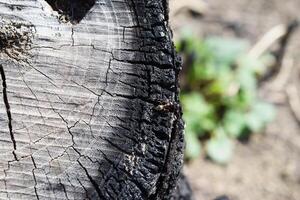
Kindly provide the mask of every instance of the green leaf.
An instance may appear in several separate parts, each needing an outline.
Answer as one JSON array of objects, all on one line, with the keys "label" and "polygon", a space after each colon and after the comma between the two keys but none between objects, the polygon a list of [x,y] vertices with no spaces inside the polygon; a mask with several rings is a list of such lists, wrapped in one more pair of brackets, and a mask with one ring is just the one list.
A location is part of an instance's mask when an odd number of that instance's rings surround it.
[{"label": "green leaf", "polygon": [[190,82],[191,82],[195,81],[200,82],[204,80],[208,80],[213,78],[215,73],[215,71],[214,67],[205,66],[205,64],[203,63],[195,63],[191,68],[191,70],[189,72],[189,76]]},{"label": "green leaf", "polygon": [[[246,53],[249,47],[248,42],[240,39],[233,39],[214,37],[203,39],[196,38],[190,31],[184,34],[182,42],[177,45],[183,56],[188,74],[183,79],[186,87],[190,93],[181,94],[181,100],[183,108],[183,117],[186,124],[186,140],[187,144],[186,155],[189,157],[198,157],[201,151],[201,144],[206,141],[205,147],[207,155],[213,160],[222,164],[228,162],[232,154],[233,144],[230,138],[237,138],[241,139],[248,136],[253,132],[258,132],[269,122],[274,118],[274,108],[268,104],[257,101],[257,77],[265,72],[272,61],[272,57],[262,56],[259,58],[250,57]],[[205,139],[201,143],[198,139]],[[207,141],[207,137],[212,139]]]},{"label": "green leaf", "polygon": [[275,60],[275,58],[273,55],[269,54],[265,54],[258,58],[254,58],[250,56],[246,55],[239,58],[238,63],[241,68],[246,68],[251,70],[255,74],[260,76],[266,72],[268,68],[269,67],[274,64]]},{"label": "green leaf", "polygon": [[255,104],[253,110],[254,108],[254,110],[262,121],[265,123],[271,122],[275,117],[275,111],[274,107],[270,104],[260,101]]},{"label": "green leaf", "polygon": [[261,102],[256,102],[253,106],[251,111],[245,117],[247,125],[251,131],[255,132],[259,132],[265,125],[273,120],[275,116],[275,110],[273,106],[267,103]]},{"label": "green leaf", "polygon": [[222,129],[218,129],[216,132],[216,135],[207,142],[206,151],[207,151],[207,155],[214,161],[220,164],[227,164],[230,160],[232,156],[233,152],[234,146],[233,142],[227,137]]},{"label": "green leaf", "polygon": [[211,37],[206,39],[206,45],[210,48],[214,55],[214,58],[217,64],[221,64],[230,65],[234,63],[240,55],[242,55],[246,51],[249,46],[248,42],[244,41],[246,40],[227,38],[215,37]]},{"label": "green leaf", "polygon": [[246,125],[244,117],[244,113],[241,112],[236,110],[230,110],[225,114],[224,121],[224,127],[226,131],[227,134],[232,137],[237,138],[242,134],[244,130]]},{"label": "green leaf", "polygon": [[259,132],[263,127],[263,124],[261,120],[257,118],[256,119],[256,115],[252,113],[249,113],[246,117],[247,126],[248,126],[251,131],[255,133],[255,132]]},{"label": "green leaf", "polygon": [[251,69],[244,68],[240,68],[238,71],[238,81],[243,89],[248,90],[249,90],[254,93],[256,93],[255,92],[257,85],[257,81],[255,75],[251,70]]},{"label": "green leaf", "polygon": [[184,120],[186,123],[187,129],[191,130],[196,133],[200,136],[206,132],[215,128],[214,114],[213,109],[211,105],[206,103],[206,102],[203,98],[199,93],[193,93],[189,94],[181,95],[181,100],[184,112],[183,115]]},{"label": "green leaf", "polygon": [[194,159],[200,156],[201,152],[201,144],[197,137],[195,133],[191,132],[188,130],[186,130],[185,135],[186,146],[185,153],[187,158],[190,159]]},{"label": "green leaf", "polygon": [[201,94],[194,92],[192,93],[186,94],[182,94],[181,97],[181,102],[183,106],[185,112],[193,112],[191,113],[202,115],[208,113],[210,110],[209,106],[205,101]]},{"label": "green leaf", "polygon": [[208,90],[207,93],[210,94],[215,94],[224,96],[228,94],[228,90],[230,86],[230,84],[232,84],[233,79],[232,74],[233,73],[227,70],[223,70],[222,72],[219,72],[219,75],[215,77],[215,80],[211,82],[207,89]]},{"label": "green leaf", "polygon": [[202,136],[206,133],[205,130],[205,129],[200,122],[201,122],[201,116],[197,115],[194,114],[189,112],[185,112],[183,116],[186,126],[186,130],[189,130],[196,133],[198,136]]}]

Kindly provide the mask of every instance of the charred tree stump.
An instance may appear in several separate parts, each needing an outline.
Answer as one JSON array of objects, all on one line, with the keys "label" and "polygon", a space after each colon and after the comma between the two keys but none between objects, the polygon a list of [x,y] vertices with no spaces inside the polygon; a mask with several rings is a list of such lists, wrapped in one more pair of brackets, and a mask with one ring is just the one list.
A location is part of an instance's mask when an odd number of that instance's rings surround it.
[{"label": "charred tree stump", "polygon": [[183,160],[183,127],[180,107],[178,103],[178,75],[180,67],[172,42],[168,22],[167,3],[163,0],[0,0],[0,155],[0,199],[24,200],[61,199],[172,199],[176,199],[175,191]]}]

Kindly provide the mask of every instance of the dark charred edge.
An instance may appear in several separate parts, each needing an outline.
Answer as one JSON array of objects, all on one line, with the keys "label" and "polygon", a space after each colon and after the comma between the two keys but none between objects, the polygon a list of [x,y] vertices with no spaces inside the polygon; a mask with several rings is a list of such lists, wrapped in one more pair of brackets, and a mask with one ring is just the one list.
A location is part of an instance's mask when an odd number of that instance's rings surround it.
[{"label": "dark charred edge", "polygon": [[7,115],[8,119],[8,126],[11,139],[11,140],[13,144],[14,151],[13,152],[14,157],[17,161],[17,155],[16,157],[15,151],[17,148],[15,138],[13,133],[12,122],[12,117],[10,109],[10,105],[8,100],[7,91],[6,77],[4,69],[2,65],[0,63],[0,73],[2,81],[3,93],[3,99],[6,110]]},{"label": "dark charred edge", "polygon": [[169,18],[169,0],[163,0],[162,2],[164,10],[165,19],[168,24]]},{"label": "dark charred edge", "polygon": [[179,179],[178,178],[176,189],[171,199],[174,200],[194,200],[193,191],[192,193],[192,188],[191,188],[189,183],[186,177],[183,173],[181,173]]},{"label": "dark charred edge", "polygon": [[157,187],[158,189],[155,195],[155,199],[163,199],[167,200],[171,199],[176,188],[177,184],[183,164],[184,137],[183,134],[184,127],[184,123],[182,119],[182,109],[179,103],[179,94],[180,90],[179,83],[179,74],[181,65],[181,61],[174,48],[174,44],[172,44],[174,49],[173,54],[173,58],[175,69],[175,83],[177,90],[175,94],[176,98],[175,100],[177,105],[174,112],[175,120],[173,124],[170,142],[168,151],[166,157],[165,163],[162,170],[162,173],[157,183]]},{"label": "dark charred edge", "polygon": [[168,42],[172,43],[172,55],[173,65],[175,73],[175,80],[174,84],[177,89],[175,92],[176,109],[174,111],[175,120],[173,124],[171,135],[170,144],[166,157],[165,163],[160,178],[158,179],[157,186],[158,189],[156,193],[156,199],[164,199],[168,200],[172,198],[176,188],[179,179],[183,164],[184,139],[183,131],[184,129],[184,123],[182,117],[182,109],[180,105],[179,95],[180,91],[179,80],[179,72],[180,74],[182,64],[181,59],[176,52],[174,43],[172,41],[172,32],[170,28],[168,23],[169,17],[169,7],[168,0],[162,0],[162,4],[165,18],[166,22],[164,26],[166,31],[168,35]]},{"label": "dark charred edge", "polygon": [[[167,200],[172,199],[173,193],[177,185],[177,183],[183,164],[183,153],[184,147],[183,128],[184,130],[181,108],[179,102],[179,74],[181,67],[181,61],[176,52],[172,40],[172,33],[168,24],[168,0],[162,0],[157,1],[149,0],[144,0],[145,6],[142,16],[140,7],[134,3],[138,1],[131,0],[133,11],[137,21],[137,26],[136,28],[139,34],[143,37],[143,31],[151,31],[155,32],[154,29],[160,26],[167,36],[159,41],[167,46],[168,44],[172,44],[170,48],[164,47],[168,55],[171,58],[172,62],[170,66],[168,64],[167,68],[172,69],[175,73],[175,78],[170,89],[176,97],[173,99],[167,99],[167,101],[171,101],[175,108],[175,109],[168,111],[173,120],[172,127],[165,127],[167,128],[171,128],[171,134],[168,142],[168,146],[164,160],[159,172],[160,174],[155,186],[156,190],[145,199],[165,199]],[[165,17],[162,21],[157,20],[153,22],[153,18],[149,20],[149,16],[147,13],[154,13],[151,15],[155,16],[161,14]],[[149,65],[155,65],[162,69],[165,67],[163,63],[158,63],[154,61],[148,60]],[[162,113],[157,112],[151,117],[154,119],[164,117],[166,111],[160,112]],[[144,19],[151,23],[143,23]],[[136,10],[140,10],[139,14]],[[160,100],[164,101],[166,100],[162,99]]]}]

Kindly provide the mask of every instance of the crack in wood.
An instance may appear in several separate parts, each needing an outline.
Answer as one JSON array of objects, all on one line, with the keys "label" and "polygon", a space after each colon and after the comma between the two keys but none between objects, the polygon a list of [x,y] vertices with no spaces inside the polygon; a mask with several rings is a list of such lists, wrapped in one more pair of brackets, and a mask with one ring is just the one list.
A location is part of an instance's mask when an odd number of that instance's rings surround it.
[{"label": "crack in wood", "polygon": [[0,63],[0,73],[2,81],[3,93],[3,99],[6,110],[7,115],[8,119],[8,126],[10,135],[14,150],[13,153],[15,159],[18,160],[16,154],[15,155],[15,151],[17,148],[15,138],[13,133],[12,124],[12,117],[10,109],[10,105],[8,99],[7,92],[7,88],[5,72],[3,67]]}]

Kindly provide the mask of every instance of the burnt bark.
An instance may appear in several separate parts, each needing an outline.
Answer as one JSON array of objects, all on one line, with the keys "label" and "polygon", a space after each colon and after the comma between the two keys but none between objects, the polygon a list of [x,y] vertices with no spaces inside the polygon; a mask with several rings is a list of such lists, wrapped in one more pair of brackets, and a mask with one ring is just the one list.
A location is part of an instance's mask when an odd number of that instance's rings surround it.
[{"label": "burnt bark", "polygon": [[0,199],[133,199],[176,199],[176,187],[183,161],[183,126],[178,96],[178,75],[180,68],[180,63],[173,46],[171,32],[168,25],[167,1],[163,0],[90,0],[86,1],[76,0],[0,0],[0,69],[1,75],[0,94],[0,129]]}]

